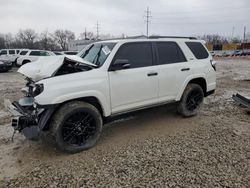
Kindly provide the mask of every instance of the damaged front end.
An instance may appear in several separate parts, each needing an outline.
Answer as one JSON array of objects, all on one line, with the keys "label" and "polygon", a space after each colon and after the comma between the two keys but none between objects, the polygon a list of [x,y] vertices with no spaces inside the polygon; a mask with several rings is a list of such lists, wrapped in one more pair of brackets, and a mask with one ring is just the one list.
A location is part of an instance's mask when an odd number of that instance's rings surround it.
[{"label": "damaged front end", "polygon": [[15,131],[17,131],[21,132],[29,139],[33,140],[37,140],[39,136],[38,123],[38,115],[36,111],[37,110],[32,109],[31,111],[32,105],[30,102],[32,99],[31,97],[25,97],[16,102],[16,101],[12,103],[7,99],[4,100],[4,104],[7,109],[8,109],[12,116],[12,122],[11,124]]},{"label": "damaged front end", "polygon": [[39,105],[35,103],[34,97],[40,94],[43,90],[43,85],[41,84],[36,84],[31,80],[27,78],[28,82],[25,87],[20,90],[26,95],[18,101],[10,102],[10,100],[6,99],[4,99],[4,104],[5,108],[9,111],[12,117],[12,121],[11,124],[14,129],[14,131],[17,131],[23,133],[25,137],[31,140],[38,140],[40,133],[41,130],[43,130],[50,116],[54,110],[48,106],[44,107]]},{"label": "damaged front end", "polygon": [[11,113],[12,117],[12,125],[15,131],[18,131],[22,133],[29,139],[34,140],[38,140],[40,132],[45,130],[50,118],[58,104],[50,104],[42,105],[38,103],[40,102],[34,99],[45,90],[42,80],[48,79],[52,79],[55,77],[79,72],[83,72],[88,71],[94,69],[96,65],[87,62],[77,56],[58,56],[60,57],[54,56],[56,57],[41,58],[37,61],[23,65],[23,66],[17,71],[26,77],[27,82],[26,87],[21,89],[21,90],[24,95],[25,96],[18,101],[10,102],[10,100],[6,99],[4,101],[5,108]]}]

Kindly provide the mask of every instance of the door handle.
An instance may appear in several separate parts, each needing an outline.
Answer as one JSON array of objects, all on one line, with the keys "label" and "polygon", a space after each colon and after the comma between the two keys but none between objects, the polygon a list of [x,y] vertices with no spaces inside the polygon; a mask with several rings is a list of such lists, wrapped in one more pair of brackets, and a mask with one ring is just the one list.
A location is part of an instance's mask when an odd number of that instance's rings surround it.
[{"label": "door handle", "polygon": [[146,75],[148,76],[150,77],[151,76],[157,76],[159,74],[156,72],[151,72]]},{"label": "door handle", "polygon": [[191,69],[189,68],[182,68],[181,71],[189,71]]}]

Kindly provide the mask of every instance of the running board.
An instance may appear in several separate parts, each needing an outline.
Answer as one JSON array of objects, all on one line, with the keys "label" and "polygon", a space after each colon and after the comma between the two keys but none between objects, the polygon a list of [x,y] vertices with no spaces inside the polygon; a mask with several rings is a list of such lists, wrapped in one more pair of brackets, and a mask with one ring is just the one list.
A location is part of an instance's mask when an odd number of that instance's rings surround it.
[{"label": "running board", "polygon": [[237,94],[232,96],[233,100],[240,104],[241,105],[249,109],[250,109],[250,99],[246,99],[248,98],[241,96],[243,95]]}]

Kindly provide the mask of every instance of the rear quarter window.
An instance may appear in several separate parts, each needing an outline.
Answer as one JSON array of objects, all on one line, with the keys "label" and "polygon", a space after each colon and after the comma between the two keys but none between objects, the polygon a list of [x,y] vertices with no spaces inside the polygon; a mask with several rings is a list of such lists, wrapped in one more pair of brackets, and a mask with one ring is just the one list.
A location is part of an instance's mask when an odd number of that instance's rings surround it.
[{"label": "rear quarter window", "polygon": [[178,45],[174,42],[156,42],[156,46],[158,53],[159,59],[159,63],[160,65],[164,64],[168,64],[175,63],[185,62],[186,60],[185,56],[184,56],[182,51]]},{"label": "rear quarter window", "polygon": [[203,45],[199,42],[186,42],[186,44],[192,52],[197,59],[205,59],[209,57],[209,55],[207,51]]},{"label": "rear quarter window", "polygon": [[22,51],[21,50],[20,55],[26,55],[28,51]]}]

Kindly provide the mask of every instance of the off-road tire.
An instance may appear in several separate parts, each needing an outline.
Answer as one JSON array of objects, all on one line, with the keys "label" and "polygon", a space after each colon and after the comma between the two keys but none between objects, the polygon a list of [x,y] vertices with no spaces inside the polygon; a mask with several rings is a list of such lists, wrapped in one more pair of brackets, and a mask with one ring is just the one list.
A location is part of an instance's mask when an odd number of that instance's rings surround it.
[{"label": "off-road tire", "polygon": [[[76,153],[81,151],[86,150],[94,146],[97,142],[101,134],[102,130],[103,123],[102,121],[102,117],[99,111],[92,105],[91,104],[79,101],[72,101],[74,102],[67,103],[62,106],[58,111],[56,111],[52,118],[49,129],[49,134],[48,136],[54,140],[56,146],[61,150],[68,153]],[[93,121],[95,122],[96,129],[94,135],[83,145],[79,146],[71,145],[67,143],[63,140],[62,131],[62,127],[63,127],[66,120],[70,117],[76,113],[83,112],[81,111],[88,113],[93,117]]]},{"label": "off-road tire", "polygon": [[[200,85],[192,83],[190,84],[188,84],[183,93],[182,97],[177,106],[177,110],[179,114],[183,115],[185,117],[189,117],[197,115],[197,114],[201,107],[204,99],[204,93]],[[191,110],[188,107],[188,101],[191,94],[192,96],[192,93],[196,93],[200,95],[199,102],[196,103],[199,103],[195,109]]]}]

